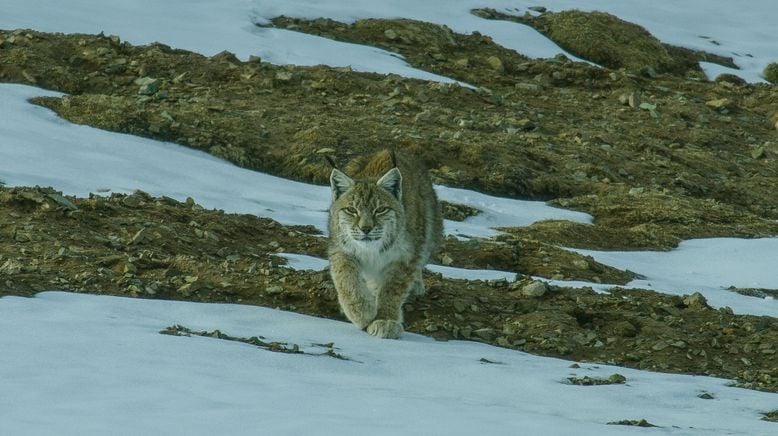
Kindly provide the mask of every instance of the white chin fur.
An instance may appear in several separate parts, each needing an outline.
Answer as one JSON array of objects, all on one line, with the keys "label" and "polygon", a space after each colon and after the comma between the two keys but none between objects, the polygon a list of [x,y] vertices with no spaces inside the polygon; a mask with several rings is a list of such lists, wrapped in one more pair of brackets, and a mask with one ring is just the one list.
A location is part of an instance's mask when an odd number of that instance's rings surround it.
[{"label": "white chin fur", "polygon": [[352,246],[357,250],[362,251],[368,251],[379,250],[383,245],[382,239],[352,239],[351,242]]}]

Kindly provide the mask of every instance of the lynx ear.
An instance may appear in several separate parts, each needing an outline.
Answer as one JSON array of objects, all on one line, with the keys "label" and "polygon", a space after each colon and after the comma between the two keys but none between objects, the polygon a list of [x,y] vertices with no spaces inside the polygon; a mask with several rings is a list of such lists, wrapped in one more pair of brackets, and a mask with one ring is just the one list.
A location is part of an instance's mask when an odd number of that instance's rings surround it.
[{"label": "lynx ear", "polygon": [[395,167],[390,170],[385,174],[378,180],[377,185],[385,189],[395,197],[399,200],[401,200],[402,190],[402,177],[401,173],[399,169]]},{"label": "lynx ear", "polygon": [[354,181],[343,172],[333,167],[330,177],[330,182],[333,194],[333,200],[338,198],[350,188],[354,185]]}]

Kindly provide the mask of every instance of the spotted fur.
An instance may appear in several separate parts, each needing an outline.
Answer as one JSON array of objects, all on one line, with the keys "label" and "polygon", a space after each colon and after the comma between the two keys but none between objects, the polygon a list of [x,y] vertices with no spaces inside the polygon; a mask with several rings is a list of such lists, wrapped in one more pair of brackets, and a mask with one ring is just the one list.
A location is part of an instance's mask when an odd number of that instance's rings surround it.
[{"label": "spotted fur", "polygon": [[330,177],[333,199],[330,210],[329,224],[330,240],[329,247],[330,269],[342,311],[352,323],[374,336],[397,339],[403,332],[402,306],[411,293],[423,294],[422,269],[438,247],[442,237],[442,219],[438,202],[426,172],[413,157],[384,152],[359,158],[349,164],[344,171],[333,169]]}]

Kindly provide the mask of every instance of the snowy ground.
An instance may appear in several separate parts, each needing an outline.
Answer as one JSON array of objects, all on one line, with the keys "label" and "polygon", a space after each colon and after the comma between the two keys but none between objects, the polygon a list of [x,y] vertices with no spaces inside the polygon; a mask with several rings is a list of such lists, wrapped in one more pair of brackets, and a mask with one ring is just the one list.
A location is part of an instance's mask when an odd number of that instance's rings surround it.
[{"label": "snowy ground", "polygon": [[778,238],[747,239],[725,238],[712,238],[683,241],[678,248],[669,252],[601,252],[590,250],[573,250],[586,255],[590,255],[600,262],[608,265],[641,273],[646,278],[634,280],[627,285],[631,287],[657,290],[662,292],[682,295],[697,291],[706,296],[708,303],[715,307],[729,306],[737,313],[745,313],[778,317],[778,300],[771,298],[764,299],[744,296],[726,289],[733,286],[739,288],[778,289],[778,275],[775,270],[776,260],[778,256]]},{"label": "snowy ground", "polygon": [[455,32],[468,34],[474,31],[490,36],[499,44],[531,57],[538,58],[552,57],[558,53],[564,53],[573,59],[577,59],[528,26],[479,18],[469,13],[471,9],[489,7],[512,15],[536,14],[527,8],[541,5],[552,11],[572,9],[605,11],[642,26],[663,42],[733,58],[740,71],[707,63],[702,66],[711,78],[724,72],[738,75],[751,82],[763,82],[762,71],[767,64],[778,60],[778,46],[775,35],[775,25],[778,21],[778,8],[773,0],[754,0],[747,2],[719,0],[688,0],[681,2],[670,0],[656,0],[649,2],[637,0],[451,0],[443,2],[431,1],[401,0],[376,3],[369,0],[353,0],[346,2],[335,0],[303,0],[287,1],[261,0],[256,9],[259,17],[267,19],[280,15],[305,18],[328,17],[339,21],[352,22],[361,18],[410,18],[447,25]]},{"label": "snowy ground", "polygon": [[[772,268],[778,248],[778,238],[747,240],[731,238],[713,238],[685,241],[680,244],[679,248],[670,252],[661,252],[572,250],[592,257],[604,264],[639,273],[643,278],[636,279],[623,286],[532,277],[556,286],[577,287],[589,287],[599,292],[605,292],[614,287],[629,289],[648,289],[670,294],[681,295],[699,292],[705,296],[712,307],[730,307],[735,313],[778,317],[778,301],[771,297],[761,298],[742,295],[726,288],[733,286],[739,288],[778,289],[778,278]],[[453,279],[486,280],[501,280],[514,281],[517,273],[493,270],[469,270],[438,265],[428,265],[427,269]],[[329,264],[326,260],[304,255],[283,253],[291,269],[323,271]]]},{"label": "snowy ground", "polygon": [[473,8],[491,7],[510,14],[524,14],[532,6],[542,5],[553,11],[576,8],[584,10],[602,10],[643,26],[663,42],[732,57],[741,70],[732,70],[712,64],[703,65],[711,78],[723,72],[736,74],[751,82],[765,81],[760,74],[767,63],[778,60],[778,46],[775,42],[775,24],[778,20],[778,8],[773,0],[753,0],[746,2],[719,0],[657,0],[650,2],[638,0],[440,0],[434,1],[400,0],[377,2],[369,0],[169,0],[164,2],[145,0],[110,2],[95,0],[35,0],[4,0],[0,23],[2,29],[28,28],[51,32],[115,34],[136,45],[159,41],[175,47],[212,55],[227,49],[242,59],[257,55],[268,61],[280,64],[350,66],[356,70],[398,74],[430,80],[447,81],[452,80],[411,68],[395,54],[373,48],[338,42],[280,29],[257,28],[254,24],[279,15],[311,18],[326,17],[347,22],[362,18],[411,18],[448,25],[454,32],[467,33],[477,31],[490,36],[499,44],[535,58],[551,57],[565,51],[528,26],[479,18],[468,13]]},{"label": "snowy ground", "polygon": [[[13,163],[0,168],[0,179],[12,186],[52,186],[70,195],[87,196],[91,193],[130,193],[138,189],[157,196],[165,195],[182,201],[192,195],[202,206],[236,213],[249,213],[269,217],[286,224],[313,225],[324,233],[331,196],[330,187],[299,183],[241,168],[206,153],[171,143],[166,143],[64,122],[50,110],[29,104],[26,99],[36,96],[61,94],[23,85],[0,84],[0,135],[6,142],[0,149],[0,162]],[[548,206],[541,202],[510,200],[456,188],[439,187],[438,191],[442,200],[471,205],[484,212],[466,223],[446,222],[448,233],[466,236],[490,236],[498,233],[490,227],[509,226],[524,226],[543,219],[564,219],[587,223],[592,221],[589,215]]]},{"label": "snowy ground", "polygon": [[[33,299],[0,298],[0,434],[364,434],[620,434],[650,431],[677,434],[775,434],[775,424],[759,421],[759,413],[777,408],[774,395],[726,387],[726,381],[709,378],[658,374],[608,367],[570,369],[567,362],[470,343],[441,343],[408,333],[401,341],[377,341],[347,324],[254,307],[137,300],[46,292]],[[469,8],[489,6],[521,13],[536,2],[495,0],[422,2],[196,0],[102,2],[97,0],[43,1],[3,0],[0,28],[116,34],[135,44],[157,41],[209,55],[228,49],[244,59],[253,53],[275,63],[350,65],[355,69],[446,81],[411,68],[395,55],[282,30],[257,28],[253,23],[274,15],[325,16],[346,21],[369,16],[411,17],[443,23],[460,32],[478,31],[531,56],[549,57],[563,50],[525,26],[481,20],[466,13]],[[69,124],[45,109],[27,104],[26,97],[57,94],[20,85],[0,85],[0,178],[10,185],[43,185],[81,196],[94,192],[129,192],[137,189],[181,199],[191,196],[205,207],[268,216],[288,224],[312,224],[323,230],[329,195],[328,188],[301,184],[241,169],[212,157],[183,147]],[[771,0],[736,2],[692,0],[685,2],[660,1],[549,0],[542,3],[554,11],[569,7],[606,10],[643,25],[663,41],[734,57],[746,79],[757,82],[763,65],[778,58],[774,34],[778,13]],[[679,293],[701,290],[713,304],[729,305],[737,312],[778,316],[778,302],[741,296],[721,289],[728,286],[778,288],[778,276],[773,275],[778,239],[746,240],[687,241],[672,253],[586,253],[605,263],[641,273],[648,279],[631,284]],[[534,203],[501,199],[439,186],[442,199],[474,205],[486,213],[464,223],[446,223],[450,234],[493,235],[492,225],[524,225],[547,217],[588,222],[590,217]],[[356,361],[272,353],[242,344],[213,339],[164,336],[156,332],[175,323],[242,336],[261,335],[315,349],[311,344],[335,342],[339,352]],[[628,377],[627,385],[580,387],[563,383],[570,374],[608,376],[616,371]],[[644,418],[663,428],[649,429],[604,425],[610,421]],[[447,274],[486,279],[481,273],[434,267]],[[696,397],[704,391],[714,394],[715,401]]]},{"label": "snowy ground", "polygon": [[[730,387],[722,379],[672,375],[585,364],[574,370],[568,362],[467,342],[440,342],[407,333],[401,341],[377,340],[358,331],[349,324],[258,307],[141,300],[62,293],[44,293],[33,299],[6,297],[0,300],[0,411],[0,435],[184,435],[293,434],[386,435],[409,434],[440,435],[604,435],[656,433],[686,435],[767,435],[775,431],[775,424],[759,420],[760,413],[775,408],[775,395]],[[215,330],[235,336],[264,336],[266,340],[298,344],[304,352],[320,353],[326,349],[313,345],[334,342],[335,351],[353,360],[347,361],[329,357],[273,353],[249,345],[210,338],[164,336],[157,332],[176,323],[194,330]],[[617,372],[627,378],[626,385],[578,386],[567,383],[567,376],[607,377]],[[645,419],[662,428],[648,429],[606,424],[625,419]],[[714,396],[713,401],[697,397],[706,392]]]}]

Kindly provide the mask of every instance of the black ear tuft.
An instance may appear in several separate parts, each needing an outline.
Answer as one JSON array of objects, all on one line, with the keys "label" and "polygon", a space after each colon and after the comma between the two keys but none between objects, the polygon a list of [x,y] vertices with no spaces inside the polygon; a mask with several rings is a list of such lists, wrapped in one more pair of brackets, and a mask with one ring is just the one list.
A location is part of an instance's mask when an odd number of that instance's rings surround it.
[{"label": "black ear tuft", "polygon": [[395,167],[391,169],[378,180],[377,185],[385,189],[391,193],[394,197],[400,200],[402,195],[402,177],[401,173],[399,169]]},{"label": "black ear tuft", "polygon": [[338,198],[350,188],[354,185],[354,181],[343,172],[333,167],[330,178],[330,182],[333,194],[333,201]]}]

